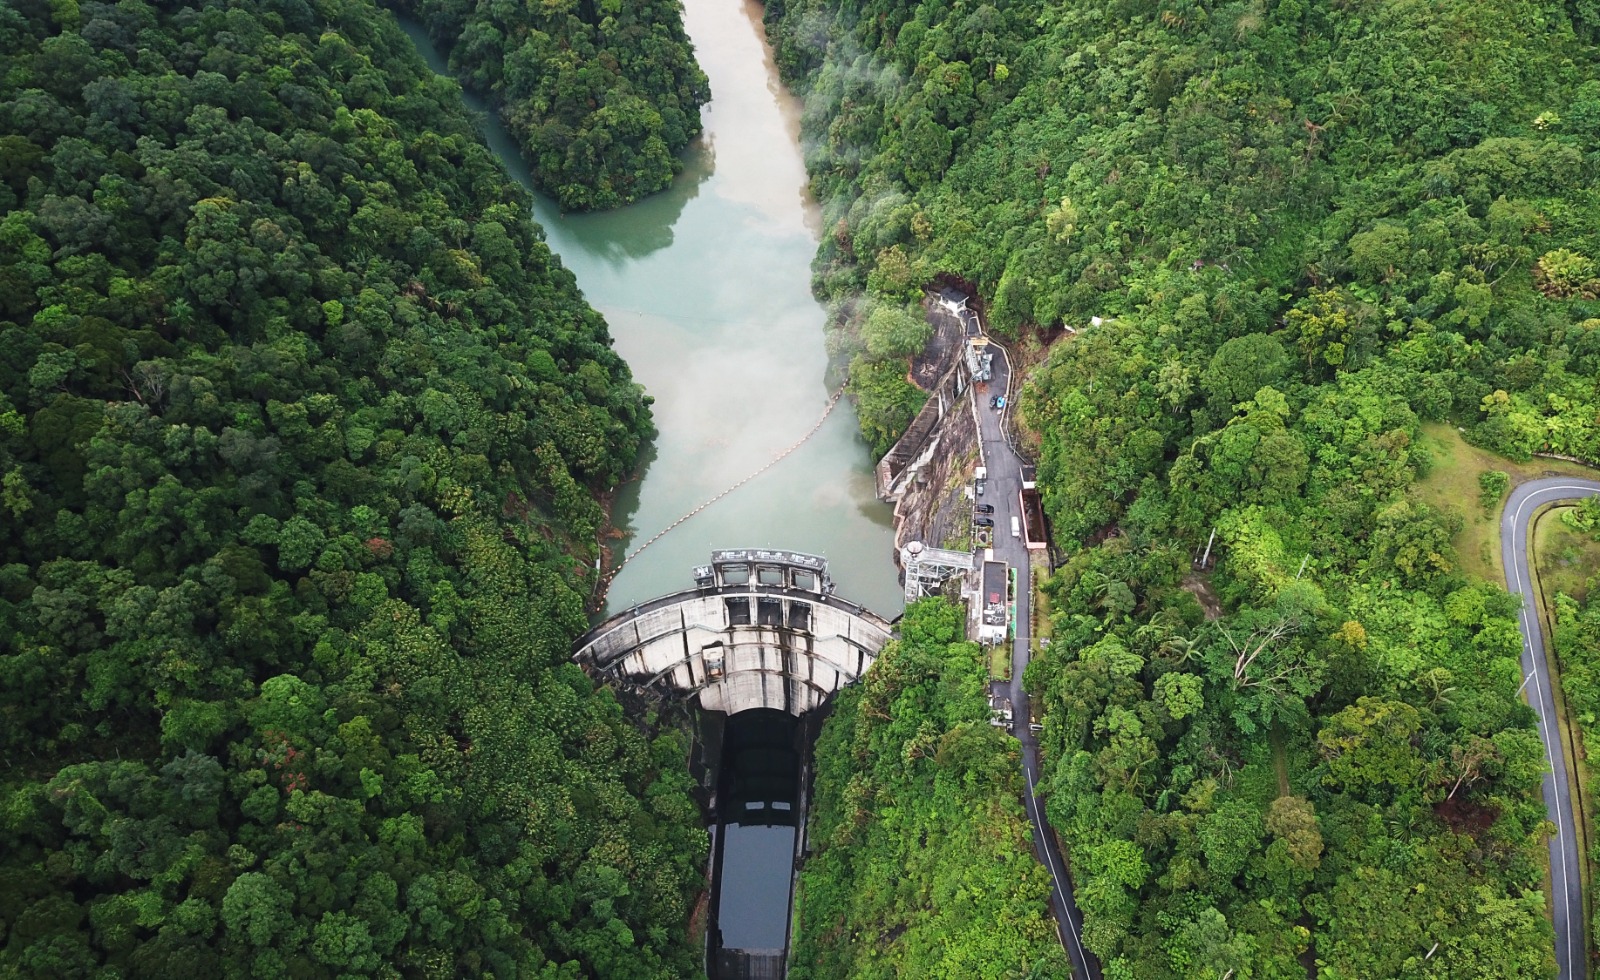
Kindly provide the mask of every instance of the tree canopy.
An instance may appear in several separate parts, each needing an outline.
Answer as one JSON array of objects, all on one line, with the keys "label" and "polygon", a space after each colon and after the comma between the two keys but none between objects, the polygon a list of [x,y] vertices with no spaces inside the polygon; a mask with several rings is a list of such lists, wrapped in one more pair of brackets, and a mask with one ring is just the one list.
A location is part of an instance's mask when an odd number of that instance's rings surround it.
[{"label": "tree canopy", "polygon": [[647,401],[529,215],[529,202],[478,140],[455,85],[428,72],[391,17],[365,1],[174,4],[22,1],[0,11],[0,509],[0,973],[33,976],[695,976],[700,961],[686,928],[707,855],[678,736],[637,727],[566,658],[585,621],[582,599],[601,515],[595,495],[630,469],[651,427]]},{"label": "tree canopy", "polygon": [[707,79],[694,60],[692,46],[683,29],[681,0],[623,0],[479,3],[474,0],[395,0],[396,5],[422,19],[435,39],[449,48],[451,67],[469,88],[491,97],[520,144],[537,182],[567,210],[611,209],[666,187],[682,167],[679,154],[701,130],[700,107],[711,98]]},{"label": "tree canopy", "polygon": [[[938,280],[970,283],[995,332],[1047,350],[1017,399],[1056,543],[1070,557],[1050,580],[1054,641],[1027,676],[1043,707],[1050,815],[1071,853],[1088,944],[1113,978],[1220,977],[1356,977],[1551,976],[1553,963],[1541,892],[1540,746],[1518,697],[1516,605],[1496,584],[1467,580],[1451,548],[1462,510],[1429,506],[1411,488],[1433,463],[1416,438],[1424,421],[1449,422],[1478,444],[1519,460],[1541,451],[1600,461],[1600,273],[1600,82],[1595,82],[1600,20],[1592,6],[1559,2],[1199,3],[1184,0],[955,5],[936,0],[772,0],[765,9],[783,71],[804,94],[807,161],[826,216],[814,283],[853,328],[833,341],[877,391],[896,366],[864,311]],[[1217,567],[1195,576],[1192,563],[1215,530]]]},{"label": "tree canopy", "polygon": [[957,642],[964,626],[961,608],[938,598],[909,606],[900,624],[901,637],[887,645],[860,684],[841,690],[815,750],[815,792],[810,817],[812,851],[797,882],[795,932],[790,974],[798,980],[943,977],[994,978],[1065,976],[1069,970],[1047,903],[1051,879],[1032,858],[1016,742],[990,724],[985,694],[987,671],[977,644]]},{"label": "tree canopy", "polygon": [[[828,229],[816,259],[815,282],[850,325],[876,300],[895,302],[941,275],[971,284],[998,332],[1115,317],[1113,335],[1062,353],[1075,377],[1104,373],[1107,384],[1082,387],[1091,424],[1062,455],[1053,516],[1073,524],[1118,513],[1152,463],[1129,460],[1129,449],[1173,455],[1194,421],[1208,431],[1277,370],[1270,353],[1221,345],[1247,335],[1271,335],[1313,384],[1385,359],[1421,376],[1414,407],[1427,418],[1453,417],[1482,444],[1521,458],[1541,449],[1589,458],[1600,455],[1591,378],[1599,368],[1594,159],[1600,140],[1600,85],[1593,73],[1600,14],[1562,2],[1215,5],[1181,2],[1058,3],[1039,10],[1000,2],[957,8],[941,2],[771,0],[766,15],[784,75],[804,95],[807,160]],[[865,349],[854,326],[833,346],[849,355]],[[1110,372],[1131,360],[1127,385]],[[1141,410],[1109,410],[1115,398]],[[1036,428],[1066,430],[1041,416]]]}]

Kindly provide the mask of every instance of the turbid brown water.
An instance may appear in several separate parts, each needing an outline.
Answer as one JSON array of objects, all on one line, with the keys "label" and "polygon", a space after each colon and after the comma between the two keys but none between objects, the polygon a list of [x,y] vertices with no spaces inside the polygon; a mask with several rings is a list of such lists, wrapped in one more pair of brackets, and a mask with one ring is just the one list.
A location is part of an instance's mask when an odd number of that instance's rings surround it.
[{"label": "turbid brown water", "polygon": [[[703,113],[705,135],[686,153],[684,172],[669,189],[619,211],[563,216],[549,199],[536,195],[535,216],[592,305],[606,315],[619,351],[655,401],[656,439],[641,478],[618,489],[613,519],[629,536],[613,545],[629,552],[688,511],[766,462],[812,427],[828,401],[822,308],[809,292],[809,264],[817,244],[818,210],[809,195],[798,140],[799,104],[781,87],[763,37],[758,4],[741,0],[686,0],[685,25],[711,84],[712,100]],[[665,537],[621,571],[610,588],[607,612],[693,585],[689,572],[715,548],[772,546],[820,554],[828,558],[840,594],[891,617],[902,607],[892,555],[890,509],[875,499],[870,457],[849,405],[842,405],[800,451]],[[505,131],[491,119],[485,127],[489,142],[514,176],[529,185],[527,169]],[[404,25],[438,71],[446,68],[415,23]]]}]

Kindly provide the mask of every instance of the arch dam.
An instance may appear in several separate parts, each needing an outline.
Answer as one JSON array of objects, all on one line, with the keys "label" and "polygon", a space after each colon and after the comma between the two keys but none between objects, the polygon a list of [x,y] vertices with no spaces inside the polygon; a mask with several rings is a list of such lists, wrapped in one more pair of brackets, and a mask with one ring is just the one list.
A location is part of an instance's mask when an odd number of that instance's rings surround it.
[{"label": "arch dam", "polygon": [[714,550],[709,564],[694,568],[694,588],[641,603],[606,620],[578,639],[573,658],[593,675],[664,697],[697,698],[702,709],[732,715],[751,709],[776,709],[797,717],[822,704],[832,693],[863,675],[892,634],[892,624],[869,610],[835,595],[825,558],[797,552],[766,550]]}]

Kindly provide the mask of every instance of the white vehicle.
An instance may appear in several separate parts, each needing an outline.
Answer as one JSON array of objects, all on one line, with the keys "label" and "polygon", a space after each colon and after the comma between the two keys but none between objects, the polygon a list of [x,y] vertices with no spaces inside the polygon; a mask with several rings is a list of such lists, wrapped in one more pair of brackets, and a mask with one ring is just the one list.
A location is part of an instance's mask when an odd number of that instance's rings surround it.
[{"label": "white vehicle", "polygon": [[1020,521],[1018,516],[1012,516],[1010,520],[1011,522],[1011,533],[1014,538],[1020,538]]}]

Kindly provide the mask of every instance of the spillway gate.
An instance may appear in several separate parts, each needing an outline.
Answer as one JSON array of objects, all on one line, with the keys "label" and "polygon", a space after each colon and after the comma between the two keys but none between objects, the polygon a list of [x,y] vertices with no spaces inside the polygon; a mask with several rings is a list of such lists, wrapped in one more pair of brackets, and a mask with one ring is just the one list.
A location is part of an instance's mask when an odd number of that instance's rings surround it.
[{"label": "spillway gate", "polygon": [[694,568],[695,587],[642,603],[607,619],[578,640],[573,657],[593,674],[661,695],[696,698],[702,709],[732,714],[755,708],[771,708],[799,716],[823,703],[833,692],[863,675],[891,635],[892,625],[870,610],[835,595],[825,558],[798,552],[746,549],[713,551],[710,563]]}]

